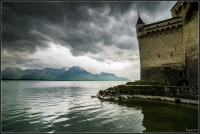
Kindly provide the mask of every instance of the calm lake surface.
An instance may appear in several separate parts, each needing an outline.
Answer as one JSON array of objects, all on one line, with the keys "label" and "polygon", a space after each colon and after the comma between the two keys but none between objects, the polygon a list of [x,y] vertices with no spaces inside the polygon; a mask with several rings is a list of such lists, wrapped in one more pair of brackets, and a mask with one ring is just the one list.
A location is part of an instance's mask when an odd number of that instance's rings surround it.
[{"label": "calm lake surface", "polygon": [[2,81],[2,97],[1,101],[2,105],[2,132],[183,132],[198,128],[198,106],[196,106],[185,104],[177,104],[173,102],[166,102],[153,100],[137,99],[114,101],[103,101],[103,102],[96,98],[91,98],[91,95],[96,95],[100,89],[104,89],[126,83],[127,82],[121,82],[105,81],[101,82],[97,81]]}]

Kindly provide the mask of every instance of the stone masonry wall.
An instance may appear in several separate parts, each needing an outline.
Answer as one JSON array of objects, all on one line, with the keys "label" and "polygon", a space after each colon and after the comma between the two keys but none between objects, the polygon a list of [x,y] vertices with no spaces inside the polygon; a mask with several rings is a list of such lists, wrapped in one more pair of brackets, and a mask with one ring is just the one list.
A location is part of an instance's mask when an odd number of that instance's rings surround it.
[{"label": "stone masonry wall", "polygon": [[176,28],[172,28],[172,30],[169,29],[165,31],[157,33],[147,34],[147,36],[142,37],[138,37],[139,44],[140,60],[141,67],[149,67],[162,66],[162,64],[177,63],[184,63],[183,43],[182,42],[182,27],[178,27],[176,30]]},{"label": "stone masonry wall", "polygon": [[165,84],[165,77],[163,67],[142,67],[141,70],[141,81],[144,82],[159,82],[163,84]]},{"label": "stone masonry wall", "polygon": [[189,10],[187,15],[185,19],[184,33],[185,49],[185,58],[186,72],[186,76],[189,82],[189,85],[192,86],[198,86],[198,61],[199,43],[199,36],[198,31],[199,33],[198,26],[199,28],[198,17],[198,11],[195,11],[195,7],[191,7],[191,9]]},{"label": "stone masonry wall", "polygon": [[133,94],[140,95],[145,95],[158,96],[175,97],[180,98],[193,99],[198,100],[198,88],[196,87],[189,87],[171,86],[156,86],[134,85],[118,85],[118,86],[111,88],[107,89],[110,90],[116,91],[112,93],[116,94],[114,95],[119,94],[130,94],[135,95]]},{"label": "stone masonry wall", "polygon": [[141,68],[141,80],[144,82],[159,82],[166,85],[176,86],[178,85],[180,86],[184,83],[181,83],[181,81],[184,76],[184,68],[180,66],[176,66],[172,64],[171,63],[170,68],[165,68],[164,66],[156,67],[147,67]]},{"label": "stone masonry wall", "polygon": [[[159,82],[166,85],[177,85],[179,81],[175,80],[181,79],[180,72],[181,70],[184,74],[183,68],[184,64],[184,51],[182,39],[182,27],[179,26],[176,30],[176,28],[168,29],[168,30],[153,34],[147,34],[147,36],[142,37],[138,37],[139,43],[140,58],[141,70],[141,81]],[[167,74],[165,68],[165,67],[170,67],[170,72],[169,70]]]}]

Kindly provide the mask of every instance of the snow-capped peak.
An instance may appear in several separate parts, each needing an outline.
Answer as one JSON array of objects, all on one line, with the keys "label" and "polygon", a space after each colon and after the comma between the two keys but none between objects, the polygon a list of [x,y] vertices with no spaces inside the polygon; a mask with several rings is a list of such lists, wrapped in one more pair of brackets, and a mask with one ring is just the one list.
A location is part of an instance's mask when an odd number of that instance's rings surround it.
[{"label": "snow-capped peak", "polygon": [[80,70],[84,70],[82,71],[86,70],[78,66],[74,66],[71,68],[79,69]]},{"label": "snow-capped peak", "polygon": [[61,69],[66,71],[70,69],[72,67],[65,67],[61,68]]}]

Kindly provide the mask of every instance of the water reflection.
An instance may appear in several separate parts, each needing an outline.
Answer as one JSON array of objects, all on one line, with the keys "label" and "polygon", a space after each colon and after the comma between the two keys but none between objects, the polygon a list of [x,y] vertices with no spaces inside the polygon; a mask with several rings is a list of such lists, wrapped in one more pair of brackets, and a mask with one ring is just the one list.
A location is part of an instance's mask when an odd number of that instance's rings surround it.
[{"label": "water reflection", "polygon": [[[143,131],[145,132],[186,132],[186,128],[198,128],[198,107],[196,106],[191,105],[187,104],[179,104],[172,102],[167,102],[154,100],[142,99],[138,99],[134,99],[121,101],[115,102],[120,105],[129,107],[133,107],[142,111],[142,115],[144,115],[143,122],[143,126],[147,129]],[[139,105],[140,107],[137,106]]]}]

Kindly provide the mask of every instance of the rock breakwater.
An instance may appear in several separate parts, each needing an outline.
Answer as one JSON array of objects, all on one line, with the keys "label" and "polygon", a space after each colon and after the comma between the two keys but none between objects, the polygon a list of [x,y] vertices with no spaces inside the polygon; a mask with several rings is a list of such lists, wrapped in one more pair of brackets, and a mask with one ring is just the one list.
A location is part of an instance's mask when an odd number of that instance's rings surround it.
[{"label": "rock breakwater", "polygon": [[183,102],[183,103],[196,104],[198,105],[198,87],[192,87],[172,86],[158,86],[152,85],[154,86],[148,85],[119,85],[117,86],[111,87],[107,89],[98,91],[100,92],[95,96],[92,96],[92,98],[97,98],[105,100],[117,100],[134,98],[153,99],[158,100],[169,101],[173,101],[178,103]]}]

